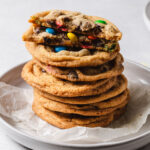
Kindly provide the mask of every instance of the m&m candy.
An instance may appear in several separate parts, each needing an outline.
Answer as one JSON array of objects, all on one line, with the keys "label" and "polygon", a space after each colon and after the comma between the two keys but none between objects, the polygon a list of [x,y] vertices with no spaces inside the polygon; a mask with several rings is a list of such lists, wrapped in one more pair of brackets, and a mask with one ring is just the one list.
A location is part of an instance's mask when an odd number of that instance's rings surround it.
[{"label": "m&m candy", "polygon": [[85,49],[91,48],[91,46],[85,45],[80,46]]},{"label": "m&m candy", "polygon": [[70,42],[77,42],[78,41],[77,36],[73,33],[67,33],[67,37],[72,41]]},{"label": "m&m candy", "polygon": [[56,25],[59,27],[63,26],[63,24],[62,24],[58,21],[56,21]]},{"label": "m&m candy", "polygon": [[63,50],[64,50],[68,49],[64,46],[56,46],[55,48],[55,52],[59,52]]},{"label": "m&m candy", "polygon": [[92,40],[96,39],[96,37],[92,36],[88,36],[88,38]]},{"label": "m&m candy", "polygon": [[61,28],[62,31],[66,32],[67,30],[67,28]]},{"label": "m&m candy", "polygon": [[96,23],[107,24],[106,21],[102,20],[97,20],[93,23]]},{"label": "m&m candy", "polygon": [[46,32],[54,35],[55,34],[56,34],[55,30],[51,28],[46,28]]}]

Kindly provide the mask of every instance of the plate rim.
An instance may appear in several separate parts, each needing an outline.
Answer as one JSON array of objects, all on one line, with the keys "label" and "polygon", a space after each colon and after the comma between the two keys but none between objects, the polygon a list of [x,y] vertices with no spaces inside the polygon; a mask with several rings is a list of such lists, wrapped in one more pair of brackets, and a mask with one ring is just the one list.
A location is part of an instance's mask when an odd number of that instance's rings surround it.
[{"label": "plate rim", "polygon": [[150,29],[150,18],[147,13],[148,9],[149,7],[150,9],[150,1],[148,1],[145,6],[144,9],[143,15],[144,21],[148,29],[149,31]]},{"label": "plate rim", "polygon": [[[76,144],[72,143],[72,144],[61,142],[49,141],[43,139],[37,138],[39,137],[32,136],[27,133],[21,131],[17,129],[10,124],[6,121],[0,116],[0,123],[14,132],[20,135],[30,139],[38,142],[42,142],[46,144],[57,145],[55,146],[71,147],[82,148],[86,148],[107,147],[116,146],[129,143],[129,142],[137,140],[142,138],[150,134],[150,130],[147,130],[149,131],[143,133],[136,137],[134,137],[127,139],[123,140],[119,142],[116,141],[111,143],[106,142],[102,143],[86,144]],[[150,74],[150,68],[146,66],[144,66],[144,65],[132,60],[125,58],[125,62],[131,63],[141,68],[147,70]],[[13,70],[24,65],[27,61],[22,63],[21,63],[18,65],[17,65],[6,71],[1,75],[0,74],[0,79],[4,77],[7,74]]]}]

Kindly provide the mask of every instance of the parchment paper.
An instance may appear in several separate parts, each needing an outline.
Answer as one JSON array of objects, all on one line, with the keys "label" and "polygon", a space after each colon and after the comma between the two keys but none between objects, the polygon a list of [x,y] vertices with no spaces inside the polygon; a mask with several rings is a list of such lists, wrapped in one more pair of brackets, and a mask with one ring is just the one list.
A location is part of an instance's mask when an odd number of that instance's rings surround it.
[{"label": "parchment paper", "polygon": [[126,114],[124,116],[107,128],[103,128],[99,127],[95,128],[76,127],[69,129],[59,129],[47,123],[39,118],[33,113],[32,109],[33,93],[31,89],[23,89],[16,87],[0,82],[0,114],[9,118],[11,121],[14,127],[33,136],[40,137],[42,139],[52,141],[58,141],[70,143],[93,143],[104,142],[112,140],[116,138],[135,133],[143,126],[147,118],[150,113],[150,86],[146,84],[137,83],[135,82],[129,81],[129,87],[131,96]]}]

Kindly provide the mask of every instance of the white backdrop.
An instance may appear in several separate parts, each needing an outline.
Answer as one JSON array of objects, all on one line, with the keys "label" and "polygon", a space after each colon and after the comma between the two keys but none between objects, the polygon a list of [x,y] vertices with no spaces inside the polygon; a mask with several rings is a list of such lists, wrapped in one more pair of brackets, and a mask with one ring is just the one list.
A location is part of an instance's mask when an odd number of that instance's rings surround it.
[{"label": "white backdrop", "polygon": [[[28,53],[24,46],[24,44],[21,40],[21,37],[24,31],[29,27],[29,23],[27,21],[32,14],[42,11],[52,9],[65,9],[77,11],[80,11],[87,14],[101,16],[108,19],[117,25],[123,33],[123,37],[120,43],[122,53],[125,57],[141,63],[144,63],[150,65],[150,33],[147,28],[143,20],[144,7],[149,0],[23,0],[0,0],[0,75],[6,71],[14,66],[27,60],[31,59],[31,57]],[[4,135],[2,129],[0,129],[0,149],[10,150],[19,150],[23,149],[16,144],[11,141]]]}]

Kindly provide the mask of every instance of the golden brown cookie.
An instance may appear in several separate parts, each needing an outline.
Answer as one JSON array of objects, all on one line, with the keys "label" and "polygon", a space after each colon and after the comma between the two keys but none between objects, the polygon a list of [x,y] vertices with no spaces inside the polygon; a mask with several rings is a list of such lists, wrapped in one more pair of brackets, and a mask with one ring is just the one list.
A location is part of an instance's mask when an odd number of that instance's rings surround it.
[{"label": "golden brown cookie", "polygon": [[52,100],[64,103],[71,104],[90,104],[104,101],[114,97],[120,94],[124,91],[126,90],[127,86],[127,80],[124,75],[120,75],[122,76],[119,76],[117,80],[115,85],[109,90],[99,95],[93,96],[76,97],[61,97],[55,96],[51,94],[44,92],[41,91],[37,89],[35,89],[38,93],[44,97],[45,97]]},{"label": "golden brown cookie", "polygon": [[117,55],[120,50],[119,43],[116,47],[115,51],[111,52],[99,51],[96,50],[82,49],[78,51],[64,50],[56,53],[52,47],[34,43],[32,42],[26,42],[25,47],[26,45],[27,50],[31,53],[32,56],[41,62],[54,66],[65,67],[75,67],[96,66],[103,64],[114,59]]},{"label": "golden brown cookie", "polygon": [[[121,107],[122,107],[127,104],[128,100],[128,92],[126,92],[120,96],[111,99],[106,102],[94,103],[95,104],[83,105],[78,105],[66,104],[59,102],[48,99],[45,98],[40,95],[36,92],[34,92],[34,101],[37,101],[45,108],[52,111],[65,113],[70,114],[77,114],[85,116],[99,116],[108,114],[112,112]],[[103,107],[105,108],[100,108]]]},{"label": "golden brown cookie", "polygon": [[57,107],[57,104],[61,106],[59,107],[63,106],[62,107],[67,109],[68,108],[80,110],[91,109],[103,109],[108,108],[115,107],[119,105],[124,102],[127,98],[128,96],[129,98],[129,90],[127,89],[120,94],[112,98],[104,100],[105,101],[99,102],[88,104],[69,104],[49,99],[41,95],[38,90],[34,89],[34,96],[38,98],[35,98],[46,106],[44,107]]},{"label": "golden brown cookie", "polygon": [[[116,41],[121,39],[122,35],[118,28],[113,24],[109,21],[103,18],[94,16],[89,16],[82,14],[79,12],[75,12],[63,10],[50,10],[48,11],[37,13],[31,17],[29,21],[37,26],[41,26],[50,27],[56,29],[60,29],[60,31],[78,33],[87,35],[91,35],[100,38],[104,38],[108,40],[114,40]],[[101,23],[95,22],[97,20],[101,20]]]},{"label": "golden brown cookie", "polygon": [[68,11],[64,10],[48,10],[50,11],[41,12],[31,16],[29,22],[32,23],[30,27],[22,37],[25,42],[25,46],[32,56],[33,60],[29,61],[23,68],[21,75],[24,80],[34,88],[34,99],[32,108],[36,115],[47,122],[59,128],[65,129],[78,126],[91,127],[104,127],[109,125],[113,120],[117,120],[125,112],[129,99],[129,91],[127,88],[127,79],[122,73],[124,69],[123,64],[123,58],[120,53],[120,47],[118,42],[121,38],[122,34],[116,26],[106,19],[100,17],[84,15],[79,12]]},{"label": "golden brown cookie", "polygon": [[[94,127],[102,127],[107,126],[114,120],[116,112],[114,112],[110,114],[103,116],[92,117],[77,115],[61,113],[48,110],[44,108],[36,101],[34,101],[32,107],[32,108],[36,115],[50,124],[51,124],[59,128],[65,129],[77,126]],[[123,111],[125,106],[117,110],[117,118],[123,114],[125,112]],[[120,111],[120,115],[119,113]]]},{"label": "golden brown cookie", "polygon": [[40,90],[49,93],[53,95],[65,97],[73,97],[82,96],[97,95],[102,93],[110,89],[116,82],[116,77],[114,77],[110,79],[105,79],[93,82],[73,82],[67,81],[60,79],[54,77],[50,75],[45,72],[42,72],[42,69],[36,64],[32,61],[29,61],[24,67],[22,71],[22,76],[27,83],[28,83],[32,86],[39,89]]},{"label": "golden brown cookie", "polygon": [[[81,49],[82,48],[95,49],[99,50],[108,51],[109,52],[114,50],[117,42],[115,41],[111,41],[103,39],[101,39],[89,36],[78,34],[74,34],[76,37],[76,41],[73,41],[68,38],[67,33],[58,31],[59,30],[54,30],[55,34],[53,34],[46,32],[46,27],[36,27],[32,25],[31,25],[29,29],[24,33],[23,38],[22,36],[23,41],[33,42],[41,44],[41,43],[44,44],[52,46],[67,46],[79,48]],[[70,34],[72,34],[71,32]]]},{"label": "golden brown cookie", "polygon": [[97,80],[109,78],[120,75],[123,72],[124,68],[122,64],[123,60],[123,58],[121,54],[118,54],[116,58],[113,60],[99,66],[95,67],[89,67],[71,68],[57,67],[49,65],[47,65],[38,61],[39,60],[34,60],[36,64],[37,64],[42,68],[49,74],[56,77],[67,80],[74,82],[81,81],[97,81]]}]

